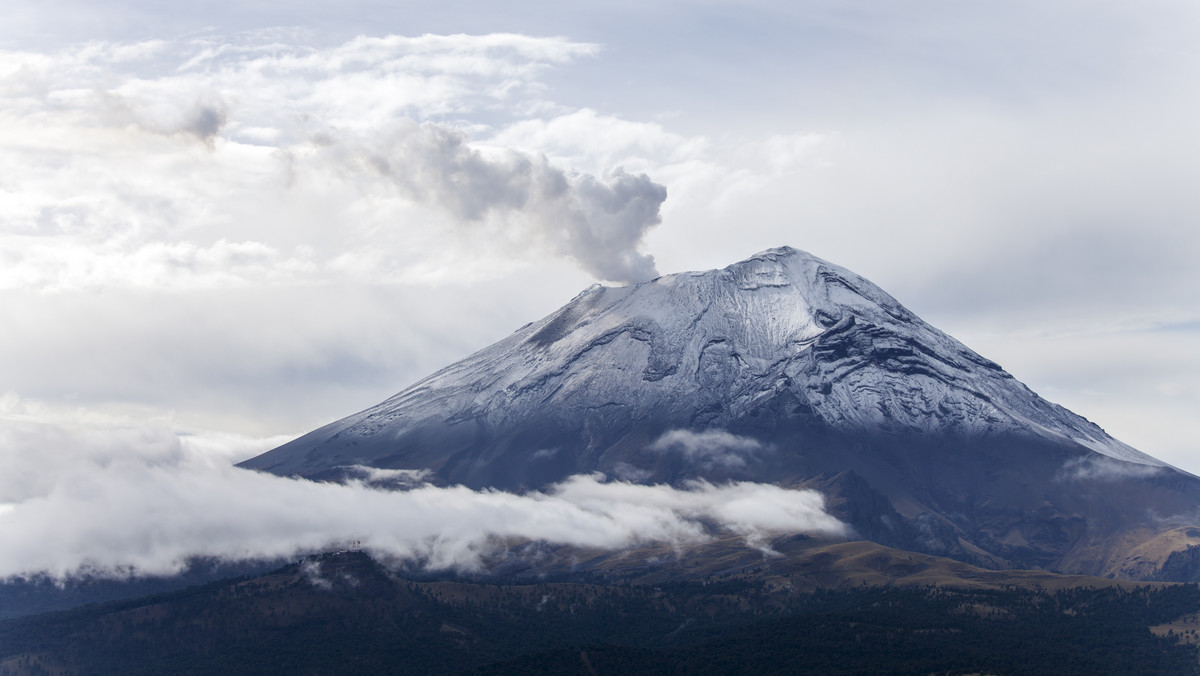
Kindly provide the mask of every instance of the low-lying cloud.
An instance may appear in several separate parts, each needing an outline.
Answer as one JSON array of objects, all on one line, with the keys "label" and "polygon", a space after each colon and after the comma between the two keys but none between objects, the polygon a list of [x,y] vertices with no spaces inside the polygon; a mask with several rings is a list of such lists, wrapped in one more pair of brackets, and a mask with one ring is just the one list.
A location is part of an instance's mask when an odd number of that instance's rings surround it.
[{"label": "low-lying cloud", "polygon": [[1167,470],[1164,466],[1127,462],[1101,455],[1097,453],[1093,456],[1081,457],[1066,461],[1055,478],[1060,481],[1093,481],[1110,482],[1131,479],[1142,479],[1158,475]]},{"label": "low-lying cloud", "polygon": [[[506,540],[517,539],[611,549],[652,542],[690,543],[708,540],[713,526],[745,535],[750,542],[772,533],[800,532],[838,536],[848,534],[846,526],[826,512],[821,493],[747,482],[720,485],[698,482],[683,489],[610,481],[600,475],[577,475],[542,492],[519,493],[424,485],[400,491],[375,488],[375,482],[399,478],[410,483],[418,474],[358,470],[364,480],[344,484],[320,483],[241,470],[229,465],[220,439],[204,444],[186,444],[164,432],[131,430],[87,434],[58,426],[8,421],[0,429],[6,453],[0,456],[0,578],[43,574],[61,578],[87,573],[108,576],[168,574],[181,570],[195,556],[240,560],[287,557],[358,541],[366,551],[436,569],[480,567],[483,558]],[[74,458],[37,467],[36,457]]]},{"label": "low-lying cloud", "polygon": [[731,469],[740,469],[745,467],[748,461],[764,450],[763,444],[753,438],[736,435],[723,430],[707,430],[698,432],[682,429],[665,432],[649,446],[649,450],[664,453],[678,453],[691,464],[708,469],[716,467]]}]

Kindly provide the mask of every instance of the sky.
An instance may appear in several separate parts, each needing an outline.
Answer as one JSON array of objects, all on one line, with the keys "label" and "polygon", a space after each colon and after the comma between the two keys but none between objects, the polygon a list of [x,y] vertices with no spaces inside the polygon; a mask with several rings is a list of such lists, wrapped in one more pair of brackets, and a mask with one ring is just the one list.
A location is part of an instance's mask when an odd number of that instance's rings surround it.
[{"label": "sky", "polygon": [[[723,267],[769,247],[791,245],[853,270],[1050,399],[1090,419],[1126,444],[1200,475],[1200,452],[1190,428],[1200,404],[1200,190],[1199,6],[1192,2],[961,1],[626,2],[212,2],[8,0],[0,10],[0,531],[12,539],[88,495],[104,514],[136,514],[145,504],[123,498],[161,471],[177,489],[179,513],[238,494],[228,465],[370,405],[559,307],[591,283],[624,284],[675,272]],[[0,574],[107,561],[80,538],[22,562],[0,561]],[[177,555],[147,556],[142,568],[169,567]],[[153,554],[156,535],[134,530]]]}]

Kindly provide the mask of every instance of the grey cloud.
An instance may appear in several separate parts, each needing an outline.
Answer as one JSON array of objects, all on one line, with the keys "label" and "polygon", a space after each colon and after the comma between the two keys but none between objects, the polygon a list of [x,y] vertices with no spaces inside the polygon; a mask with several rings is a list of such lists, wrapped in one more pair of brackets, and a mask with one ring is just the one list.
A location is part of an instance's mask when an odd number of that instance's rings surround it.
[{"label": "grey cloud", "polygon": [[620,462],[615,465],[613,471],[617,478],[623,481],[634,483],[640,483],[646,480],[652,476],[653,472],[649,470],[639,468],[625,462]]},{"label": "grey cloud", "polygon": [[540,162],[515,151],[505,151],[493,157],[487,157],[467,144],[465,136],[455,130],[429,123],[418,124],[406,122],[392,135],[386,154],[369,154],[364,159],[369,168],[391,179],[402,192],[414,199],[435,202],[464,221],[478,221],[493,211],[520,210],[532,202],[555,199],[566,193],[568,187],[561,171],[550,168],[543,158]]},{"label": "grey cloud", "polygon": [[312,586],[326,591],[331,590],[333,586],[331,581],[321,576],[320,564],[315,561],[307,560],[301,563],[301,572]]},{"label": "grey cloud", "polygon": [[664,453],[678,453],[692,463],[705,468],[721,467],[731,469],[745,468],[748,459],[753,457],[765,448],[760,442],[752,438],[735,435],[723,430],[707,430],[700,432],[679,429],[666,432],[648,447],[649,450]]},{"label": "grey cloud", "polygon": [[189,107],[177,111],[161,112],[149,110],[145,107],[133,110],[137,124],[144,129],[157,134],[190,137],[202,142],[212,148],[221,131],[228,123],[230,118],[228,108],[221,102],[207,102],[197,101]]},{"label": "grey cloud", "polygon": [[590,273],[601,279],[632,282],[644,281],[658,276],[652,256],[638,252],[638,248],[648,230],[661,222],[659,210],[667,195],[666,188],[643,174],[634,176],[618,168],[604,181],[590,175],[582,175],[574,187],[582,216],[568,232],[567,251]]},{"label": "grey cloud", "polygon": [[155,97],[125,95],[115,91],[97,90],[91,94],[97,116],[111,124],[118,125],[130,124],[154,134],[188,136],[203,142],[211,147],[222,130],[230,121],[229,107],[220,97],[195,93],[191,91],[163,91]]},{"label": "grey cloud", "polygon": [[228,121],[228,111],[222,106],[198,103],[189,116],[185,118],[179,129],[180,132],[192,135],[201,140],[211,144]]},{"label": "grey cloud", "polygon": [[473,228],[492,215],[517,226],[509,234],[571,258],[595,278],[616,282],[641,282],[658,276],[652,256],[638,251],[647,232],[661,221],[660,208],[666,197],[666,188],[644,175],[632,175],[619,168],[602,177],[580,172],[568,172],[550,164],[547,158],[509,149],[485,151],[471,147],[462,132],[430,123],[404,122],[388,137],[384,151],[366,150],[375,144],[366,140],[352,141],[349,151],[366,170],[388,178],[405,197],[439,206],[457,219],[461,228]]}]

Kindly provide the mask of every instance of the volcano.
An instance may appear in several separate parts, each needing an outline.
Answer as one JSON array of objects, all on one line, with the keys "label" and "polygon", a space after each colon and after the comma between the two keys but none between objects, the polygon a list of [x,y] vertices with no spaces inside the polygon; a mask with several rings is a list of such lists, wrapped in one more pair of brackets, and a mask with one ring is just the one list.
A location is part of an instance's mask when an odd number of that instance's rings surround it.
[{"label": "volcano", "polygon": [[770,249],[724,269],[668,275],[634,286],[588,288],[559,310],[375,405],[241,464],[247,468],[320,480],[346,480],[376,467],[431,482],[511,490],[540,489],[576,474],[599,472],[614,480],[681,485],[691,481],[749,481],[822,490],[833,513],[851,525],[862,539],[996,568],[1028,568],[1142,579],[1196,569],[1200,479],[1129,447],[1085,419],[1038,396],[1003,369],[917,317],[881,289],[855,273],[794,248]]}]

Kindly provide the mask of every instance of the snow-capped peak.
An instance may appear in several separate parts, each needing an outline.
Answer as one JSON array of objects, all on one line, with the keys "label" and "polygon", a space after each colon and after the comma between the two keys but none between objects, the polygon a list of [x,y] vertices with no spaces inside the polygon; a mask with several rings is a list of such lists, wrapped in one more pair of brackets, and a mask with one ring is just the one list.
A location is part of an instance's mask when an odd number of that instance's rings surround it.
[{"label": "snow-capped peak", "polygon": [[1125,462],[1156,466],[1164,464],[1113,439],[1092,423],[1039,397],[996,365],[923,321],[865,278],[800,250],[779,246],[722,269],[667,275],[642,284],[620,287],[591,286],[553,314],[528,325],[503,340],[424,379],[377,406],[333,424],[274,452],[294,472],[332,452],[338,465],[379,463],[377,454],[393,458],[391,466],[424,467],[412,458],[437,455],[438,449],[406,450],[395,446],[434,431],[483,440],[518,435],[504,444],[504,454],[546,452],[545,448],[518,449],[519,444],[550,444],[558,432],[582,437],[558,450],[563,471],[613,469],[603,461],[608,445],[634,443],[622,436],[643,425],[648,436],[665,429],[732,429],[764,415],[777,427],[794,420],[828,429],[860,433],[960,435],[970,437],[1024,436],[1077,445]]}]

